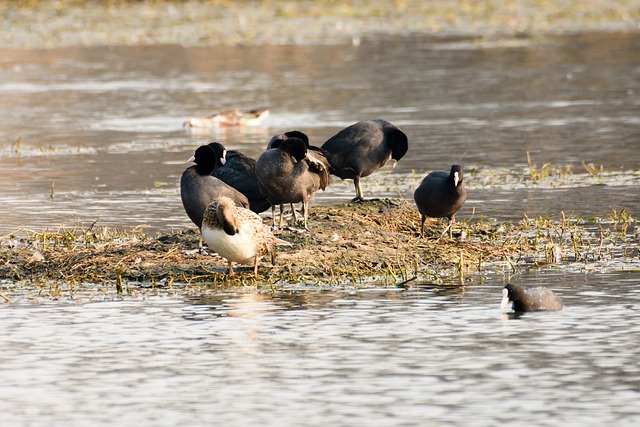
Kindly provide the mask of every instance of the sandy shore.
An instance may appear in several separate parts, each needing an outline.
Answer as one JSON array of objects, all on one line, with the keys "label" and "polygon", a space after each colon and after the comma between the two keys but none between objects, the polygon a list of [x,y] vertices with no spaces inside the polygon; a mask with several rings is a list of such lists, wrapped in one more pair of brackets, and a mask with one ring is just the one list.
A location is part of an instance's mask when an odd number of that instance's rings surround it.
[{"label": "sandy shore", "polygon": [[118,45],[179,44],[187,46],[223,45],[302,44],[360,43],[362,39],[394,36],[473,37],[530,37],[581,32],[604,31],[640,31],[640,0],[568,0],[560,2],[542,2],[534,0],[443,0],[431,2],[408,0],[288,1],[265,0],[261,1],[189,0],[183,2],[162,0],[132,1],[23,0],[19,1],[0,1],[2,28],[0,32],[0,48],[31,48],[82,45]]}]

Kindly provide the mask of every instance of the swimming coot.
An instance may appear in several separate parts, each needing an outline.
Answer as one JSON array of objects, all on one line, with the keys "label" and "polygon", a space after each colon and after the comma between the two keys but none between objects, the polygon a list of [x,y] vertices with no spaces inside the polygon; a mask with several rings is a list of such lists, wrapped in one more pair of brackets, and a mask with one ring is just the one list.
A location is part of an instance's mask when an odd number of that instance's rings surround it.
[{"label": "swimming coot", "polygon": [[505,309],[511,302],[513,311],[519,312],[542,311],[551,311],[560,310],[564,307],[560,299],[552,291],[545,287],[525,288],[519,285],[512,284],[508,284],[502,289],[503,297],[501,307]]}]

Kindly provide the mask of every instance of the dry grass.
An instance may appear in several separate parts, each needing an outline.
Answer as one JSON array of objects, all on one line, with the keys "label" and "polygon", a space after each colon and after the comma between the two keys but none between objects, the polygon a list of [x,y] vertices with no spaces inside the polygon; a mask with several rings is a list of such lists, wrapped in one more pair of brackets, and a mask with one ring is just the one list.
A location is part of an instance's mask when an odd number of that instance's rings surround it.
[{"label": "dry grass", "polygon": [[518,223],[498,223],[475,219],[455,224],[453,240],[441,235],[445,225],[436,221],[428,222],[425,238],[418,237],[420,218],[413,205],[405,201],[384,199],[380,201],[329,207],[313,207],[309,226],[314,232],[281,231],[280,237],[292,243],[291,247],[281,248],[275,267],[266,261],[261,262],[258,277],[254,277],[249,266],[234,277],[226,276],[226,261],[214,255],[197,252],[199,236],[194,229],[153,238],[137,230],[124,231],[93,226],[40,232],[21,230],[0,239],[0,276],[15,282],[30,283],[86,283],[115,285],[119,293],[130,283],[143,283],[154,286],[167,286],[177,282],[194,285],[247,285],[276,286],[280,284],[323,285],[358,285],[372,282],[398,285],[415,279],[437,281],[477,274],[500,265],[514,271],[548,266],[611,260],[621,256],[638,257],[638,237],[634,219],[627,213],[614,211],[609,218],[588,221],[562,214],[560,219],[526,217]]}]

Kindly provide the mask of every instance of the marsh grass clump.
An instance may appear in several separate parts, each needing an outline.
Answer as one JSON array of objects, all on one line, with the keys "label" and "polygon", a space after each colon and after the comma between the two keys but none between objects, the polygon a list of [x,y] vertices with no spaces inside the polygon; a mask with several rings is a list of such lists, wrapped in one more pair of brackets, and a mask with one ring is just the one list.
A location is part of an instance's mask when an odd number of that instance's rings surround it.
[{"label": "marsh grass clump", "polygon": [[[527,269],[581,262],[585,264],[610,261],[620,254],[637,253],[638,249],[638,239],[626,232],[628,225],[636,220],[630,217],[616,218],[614,209],[614,214],[604,221],[596,219],[587,220],[560,212],[560,220],[555,220],[553,216],[532,218],[525,215],[520,224],[505,241],[505,246],[509,247],[515,263],[523,266]],[[620,227],[625,229],[623,233],[615,231]]]},{"label": "marsh grass clump", "polygon": [[155,237],[147,236],[142,229],[123,230],[91,225],[40,231],[21,229],[0,239],[0,274],[14,281],[48,281],[110,283],[121,293],[126,293],[127,283],[138,282],[164,286],[177,282],[192,284],[221,285],[256,285],[279,282],[298,283],[360,284],[375,278],[390,284],[408,280],[426,271],[455,270],[463,249],[466,262],[472,263],[480,257],[491,260],[502,251],[490,242],[491,230],[481,230],[481,223],[470,224],[463,221],[456,224],[455,235],[481,235],[479,240],[463,242],[456,239],[444,239],[436,243],[443,225],[435,220],[426,225],[426,238],[418,238],[419,214],[408,201],[384,199],[379,201],[333,207],[316,207],[310,218],[309,226],[314,233],[283,231],[277,236],[290,242],[293,246],[279,251],[277,265],[261,264],[258,277],[254,279],[245,274],[246,268],[241,268],[237,279],[226,276],[226,264],[223,259],[211,254],[201,254],[197,251],[199,236],[195,228]]},{"label": "marsh grass clump", "polygon": [[536,182],[545,180],[549,178],[555,177],[561,180],[565,180],[572,176],[573,172],[570,165],[563,167],[554,166],[549,163],[546,163],[541,166],[537,166],[534,162],[529,152],[527,150],[526,154],[528,167],[529,179],[532,182]]},{"label": "marsh grass clump", "polygon": [[199,232],[195,229],[180,230],[154,237],[145,234],[141,227],[128,230],[90,225],[39,231],[21,229],[0,238],[0,276],[15,283],[26,284],[52,298],[90,283],[101,292],[106,288],[117,294],[128,294],[132,285],[154,288],[190,287],[267,287],[301,284],[307,286],[338,285],[365,286],[370,283],[390,285],[408,284],[414,281],[437,283],[460,281],[493,268],[498,262],[506,265],[511,273],[533,268],[606,261],[625,255],[637,256],[638,248],[637,232],[631,232],[636,220],[624,210],[613,210],[609,218],[585,220],[563,212],[558,219],[552,216],[532,218],[525,215],[518,223],[503,223],[478,217],[457,221],[454,225],[453,238],[443,237],[444,224],[438,220],[426,221],[424,237],[420,237],[420,216],[414,205],[404,200],[385,199],[369,202],[328,207],[316,206],[309,218],[310,233],[284,229],[277,235],[293,245],[279,250],[276,264],[262,263],[255,278],[251,266],[241,267],[233,278],[226,275],[226,261],[214,254],[198,252]]}]

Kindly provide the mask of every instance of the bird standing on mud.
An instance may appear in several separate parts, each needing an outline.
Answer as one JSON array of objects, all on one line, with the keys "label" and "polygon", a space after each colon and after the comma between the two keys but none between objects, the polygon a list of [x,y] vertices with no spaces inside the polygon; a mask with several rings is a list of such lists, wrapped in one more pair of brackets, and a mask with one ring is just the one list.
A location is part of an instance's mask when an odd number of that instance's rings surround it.
[{"label": "bird standing on mud", "polygon": [[318,189],[324,190],[329,182],[329,164],[323,156],[318,156],[310,150],[306,141],[297,137],[283,139],[278,138],[270,142],[271,148],[266,150],[258,159],[256,163],[256,175],[259,183],[260,189],[272,206],[273,222],[273,227],[276,228],[275,206],[280,204],[280,227],[282,227],[283,219],[283,203],[302,203],[304,228],[308,231],[308,219],[309,201]]},{"label": "bird standing on mud", "polygon": [[414,200],[421,215],[421,235],[424,235],[424,225],[426,217],[439,218],[447,218],[449,223],[443,234],[448,230],[452,238],[452,231],[451,226],[455,219],[456,214],[464,204],[467,197],[466,190],[463,183],[463,168],[459,165],[453,165],[449,173],[442,171],[435,171],[430,173],[424,178],[419,186],[414,193]]},{"label": "bird standing on mud", "polygon": [[321,147],[331,167],[331,173],[342,179],[353,179],[356,193],[356,197],[351,201],[360,202],[365,200],[359,179],[370,175],[391,160],[393,168],[408,150],[408,139],[405,133],[393,124],[379,119],[369,121],[360,121],[342,130],[325,142]]},{"label": "bird standing on mud", "polygon": [[272,263],[275,264],[276,258],[276,245],[290,245],[290,243],[275,237],[269,228],[263,222],[260,216],[248,209],[237,206],[230,198],[222,197],[209,205],[205,211],[202,226],[202,235],[208,246],[219,255],[228,260],[229,276],[234,275],[233,262],[244,264],[254,264],[254,275],[257,276],[258,262],[264,256],[270,253]]},{"label": "bird standing on mud", "polygon": [[189,167],[183,172],[180,182],[180,192],[182,203],[187,214],[195,225],[201,228],[204,212],[209,204],[220,197],[225,196],[230,198],[239,206],[249,208],[249,200],[243,194],[219,179],[211,175],[217,161],[216,153],[209,145],[203,145],[198,148],[188,162],[195,162],[195,165]]}]

